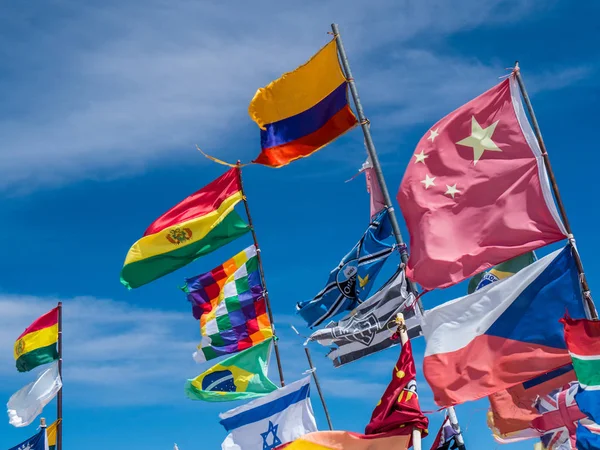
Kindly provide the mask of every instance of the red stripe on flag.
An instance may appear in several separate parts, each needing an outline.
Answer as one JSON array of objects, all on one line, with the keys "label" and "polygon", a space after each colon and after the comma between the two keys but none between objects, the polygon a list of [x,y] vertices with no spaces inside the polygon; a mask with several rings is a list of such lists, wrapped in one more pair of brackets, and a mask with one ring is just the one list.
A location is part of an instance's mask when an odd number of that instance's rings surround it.
[{"label": "red stripe on flag", "polygon": [[574,319],[566,317],[560,320],[564,327],[565,333],[565,338],[569,351],[580,356],[600,356],[600,321],[595,321],[584,319]]},{"label": "red stripe on flag", "polygon": [[26,335],[35,332],[52,326],[58,323],[58,307],[57,307],[40,317],[31,324],[17,339],[17,341]]},{"label": "red stripe on flag", "polygon": [[150,235],[180,223],[188,221],[205,215],[213,211],[217,210],[223,201],[237,192],[241,190],[238,168],[232,168],[221,176],[193,194],[189,196],[156,219],[145,231],[144,236]]},{"label": "red stripe on flag", "polygon": [[350,107],[347,105],[337,113],[322,127],[318,130],[308,135],[291,142],[278,146],[264,149],[253,162],[276,168],[286,165],[295,160],[310,155],[331,142],[355,126],[357,121]]},{"label": "red stripe on flag", "polygon": [[529,380],[552,370],[570,363],[571,359],[566,349],[555,348],[493,336],[481,335],[472,340],[468,345],[456,351],[425,356],[423,364],[424,375],[433,391],[436,404],[446,407],[478,399]]}]

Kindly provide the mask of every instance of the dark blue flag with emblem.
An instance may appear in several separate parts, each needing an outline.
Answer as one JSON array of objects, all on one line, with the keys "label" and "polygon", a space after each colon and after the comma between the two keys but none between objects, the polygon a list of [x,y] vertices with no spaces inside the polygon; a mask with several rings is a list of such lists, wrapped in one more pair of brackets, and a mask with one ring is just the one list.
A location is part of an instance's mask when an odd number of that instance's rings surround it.
[{"label": "dark blue flag with emblem", "polygon": [[363,236],[350,252],[346,255],[335,269],[331,271],[327,284],[312,300],[300,302],[296,306],[298,314],[307,322],[309,327],[314,327],[320,325],[326,320],[346,310],[351,310],[367,299],[375,280],[383,265],[396,246],[383,241],[391,236],[392,230],[388,210],[384,208],[371,223]]},{"label": "dark blue flag with emblem", "polygon": [[15,446],[8,450],[48,450],[47,440],[46,433],[46,428],[41,428],[40,432],[16,446]]}]

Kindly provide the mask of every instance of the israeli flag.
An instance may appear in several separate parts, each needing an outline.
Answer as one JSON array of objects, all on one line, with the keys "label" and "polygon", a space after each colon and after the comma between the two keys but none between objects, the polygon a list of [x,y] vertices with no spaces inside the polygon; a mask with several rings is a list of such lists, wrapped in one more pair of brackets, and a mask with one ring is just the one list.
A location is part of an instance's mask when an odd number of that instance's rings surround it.
[{"label": "israeli flag", "polygon": [[328,319],[344,311],[353,309],[367,299],[376,278],[385,262],[395,248],[393,244],[384,242],[392,233],[388,210],[384,209],[373,220],[363,236],[350,252],[346,255],[335,269],[331,271],[328,281],[324,289],[311,300],[298,303],[296,307],[299,315],[307,322],[309,327],[319,326]]},{"label": "israeli flag", "polygon": [[46,428],[42,428],[40,432],[18,445],[8,450],[48,450],[48,445],[46,433]]},{"label": "israeli flag", "polygon": [[222,450],[272,450],[281,445],[292,441],[306,434],[317,430],[313,411],[309,396],[310,390],[310,376],[279,389],[266,396],[220,414],[220,422],[229,434],[221,445]]}]

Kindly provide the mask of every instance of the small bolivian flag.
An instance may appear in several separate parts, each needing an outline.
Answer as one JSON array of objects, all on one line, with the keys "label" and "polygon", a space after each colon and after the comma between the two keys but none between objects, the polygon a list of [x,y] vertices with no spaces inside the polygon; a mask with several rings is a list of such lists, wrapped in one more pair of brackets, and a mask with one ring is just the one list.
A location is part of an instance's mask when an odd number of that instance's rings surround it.
[{"label": "small bolivian flag", "polygon": [[185,385],[185,392],[188,398],[195,400],[200,400],[212,402],[218,402],[258,398],[275,391],[278,387],[267,377],[268,363],[273,338],[271,338],[222,361],[192,380],[188,380]]},{"label": "small bolivian flag", "polygon": [[121,271],[121,283],[130,289],[139,287],[176,270],[238,238],[249,231],[249,227],[233,208],[242,198],[239,168],[232,168],[224,174],[170,209],[151,224],[142,237],[130,248]]},{"label": "small bolivian flag", "polygon": [[307,62],[293,71],[286,73],[263,88],[258,89],[249,106],[249,115],[261,129],[261,154],[252,162],[272,167],[280,167],[300,158],[308,156],[331,142],[352,128],[357,124],[357,120],[348,103],[347,92],[347,81],[339,64],[336,39],[326,45]]},{"label": "small bolivian flag", "polygon": [[27,372],[41,365],[53,362],[58,358],[57,342],[58,340],[58,307],[57,307],[35,320],[17,339],[14,345],[14,358],[16,362],[16,367],[19,372]]}]

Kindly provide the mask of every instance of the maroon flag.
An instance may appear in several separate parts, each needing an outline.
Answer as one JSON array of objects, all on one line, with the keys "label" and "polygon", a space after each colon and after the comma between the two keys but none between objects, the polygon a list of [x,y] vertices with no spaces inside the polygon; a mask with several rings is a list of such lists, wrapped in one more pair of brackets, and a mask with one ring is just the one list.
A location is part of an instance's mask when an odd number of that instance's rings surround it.
[{"label": "maroon flag", "polygon": [[407,276],[427,290],[448,287],[490,267],[519,255],[565,238],[566,233],[555,206],[539,146],[524,112],[514,74],[508,78],[439,121],[422,137],[408,166],[398,192],[397,197],[411,237]]},{"label": "maroon flag", "polygon": [[422,413],[419,405],[415,379],[416,375],[415,365],[410,341],[407,341],[402,347],[400,356],[392,373],[392,379],[381,399],[374,410],[370,421],[365,430],[366,435],[395,431],[402,429],[401,434],[411,434],[414,428],[421,429],[423,437],[427,435],[428,420]]}]

